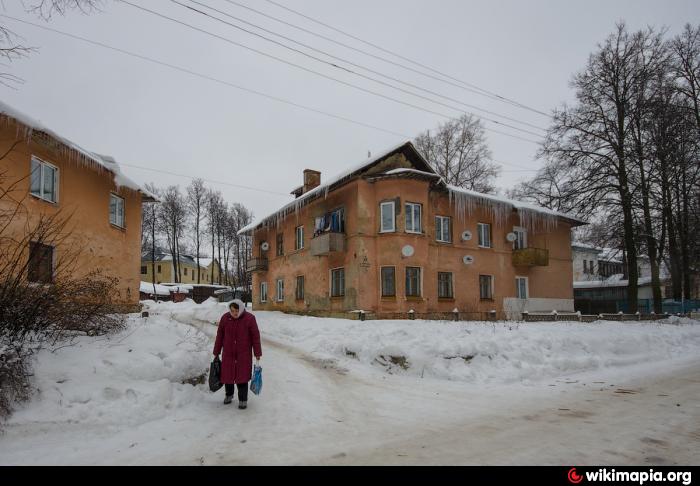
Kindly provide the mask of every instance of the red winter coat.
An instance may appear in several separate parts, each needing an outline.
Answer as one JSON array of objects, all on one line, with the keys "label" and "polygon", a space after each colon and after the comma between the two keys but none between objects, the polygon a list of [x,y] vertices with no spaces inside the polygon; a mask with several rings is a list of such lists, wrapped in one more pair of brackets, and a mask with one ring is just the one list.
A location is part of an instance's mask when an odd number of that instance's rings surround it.
[{"label": "red winter coat", "polygon": [[229,311],[221,317],[218,328],[213,355],[220,355],[223,346],[221,377],[221,382],[225,384],[240,384],[250,382],[252,375],[252,360],[253,352],[258,359],[262,356],[260,336],[255,317],[247,311],[243,311],[235,320]]}]

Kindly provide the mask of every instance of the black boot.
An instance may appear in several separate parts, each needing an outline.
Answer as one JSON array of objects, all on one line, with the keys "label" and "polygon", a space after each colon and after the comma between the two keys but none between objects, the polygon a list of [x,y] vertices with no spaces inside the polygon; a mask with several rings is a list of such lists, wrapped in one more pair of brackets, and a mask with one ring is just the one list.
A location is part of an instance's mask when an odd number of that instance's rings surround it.
[{"label": "black boot", "polygon": [[247,407],[247,402],[245,401],[239,401],[238,409],[246,409]]},{"label": "black boot", "polygon": [[224,404],[228,404],[232,403],[233,397],[233,395],[226,395],[224,402]]}]

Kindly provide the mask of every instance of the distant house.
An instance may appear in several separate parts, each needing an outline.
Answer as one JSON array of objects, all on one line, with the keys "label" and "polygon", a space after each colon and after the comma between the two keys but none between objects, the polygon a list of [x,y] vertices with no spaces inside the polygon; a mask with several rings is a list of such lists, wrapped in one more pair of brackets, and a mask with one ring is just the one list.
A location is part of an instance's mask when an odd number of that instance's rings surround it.
[{"label": "distant house", "polygon": [[12,210],[19,200],[26,210],[16,216],[3,237],[26,235],[27,224],[35,225],[41,217],[56,215],[70,216],[68,228],[70,235],[55,246],[32,242],[27,250],[30,280],[39,283],[52,284],[56,277],[56,263],[68,253],[79,253],[79,258],[67,269],[73,277],[101,269],[106,275],[118,278],[118,291],[114,298],[117,303],[132,307],[138,305],[140,280],[137,268],[140,259],[141,213],[143,201],[154,201],[153,196],[122,174],[118,164],[113,158],[88,151],[40,123],[0,101],[0,154],[6,154],[0,161],[0,190],[10,190],[9,196],[0,201],[0,211]]},{"label": "distant house", "polygon": [[[191,255],[180,255],[179,265],[180,269],[180,278],[175,279],[175,268],[173,256],[171,254],[163,252],[156,252],[154,261],[150,251],[143,251],[141,259],[141,266],[140,270],[141,280],[145,282],[152,282],[153,269],[155,268],[156,284],[178,282],[184,284],[190,284],[197,283],[197,258]],[[217,259],[205,257],[199,257],[200,277],[200,283],[205,284],[212,283],[217,285],[221,283],[221,270]]]},{"label": "distant house", "polygon": [[573,311],[571,228],[585,223],[567,215],[529,204],[447,185],[409,141],[349,168],[338,177],[322,184],[320,171],[304,170],[303,185],[292,190],[296,200],[239,232],[253,237],[253,255],[248,264],[253,283],[254,308],[325,315],[353,316],[360,310],[379,316],[408,316],[410,311],[420,315],[450,315],[456,309],[465,318],[516,317],[523,311]]}]

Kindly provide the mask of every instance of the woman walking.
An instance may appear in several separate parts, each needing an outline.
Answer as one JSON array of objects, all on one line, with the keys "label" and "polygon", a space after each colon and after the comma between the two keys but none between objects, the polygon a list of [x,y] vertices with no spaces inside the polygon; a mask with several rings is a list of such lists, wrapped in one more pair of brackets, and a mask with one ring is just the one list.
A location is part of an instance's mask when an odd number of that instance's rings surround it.
[{"label": "woman walking", "polygon": [[240,299],[236,299],[229,304],[229,311],[220,318],[213,354],[217,358],[223,349],[223,354],[221,372],[221,382],[225,384],[226,395],[224,403],[231,404],[234,393],[234,385],[238,387],[239,410],[247,407],[248,384],[252,375],[252,356],[255,355],[257,365],[262,355],[259,330],[254,315],[246,311],[243,303]]}]

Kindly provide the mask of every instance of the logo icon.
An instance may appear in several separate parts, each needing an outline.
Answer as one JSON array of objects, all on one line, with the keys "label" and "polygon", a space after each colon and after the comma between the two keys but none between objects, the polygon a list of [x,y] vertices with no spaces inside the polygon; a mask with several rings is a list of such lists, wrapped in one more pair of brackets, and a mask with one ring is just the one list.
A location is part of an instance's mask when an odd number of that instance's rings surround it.
[{"label": "logo icon", "polygon": [[583,479],[582,475],[577,474],[576,469],[577,468],[571,468],[568,473],[568,479],[571,483],[575,484],[579,484]]}]

